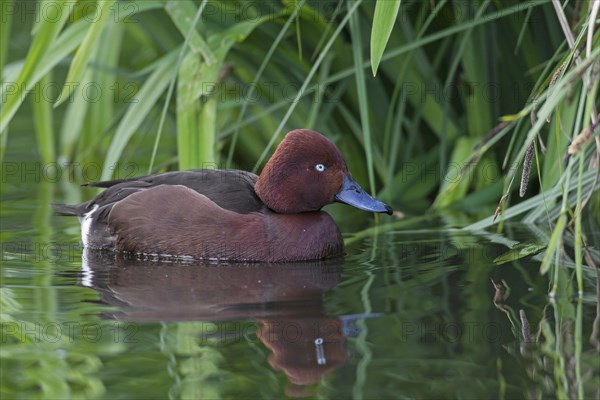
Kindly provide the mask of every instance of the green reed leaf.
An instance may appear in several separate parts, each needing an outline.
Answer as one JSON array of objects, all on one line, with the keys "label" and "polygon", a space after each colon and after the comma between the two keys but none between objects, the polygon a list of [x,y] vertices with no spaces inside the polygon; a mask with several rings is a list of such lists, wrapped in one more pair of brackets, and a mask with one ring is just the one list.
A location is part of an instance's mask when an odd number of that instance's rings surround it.
[{"label": "green reed leaf", "polygon": [[74,87],[70,83],[77,83],[82,77],[99,38],[107,22],[112,13],[112,8],[116,0],[98,0],[96,9],[97,11],[97,20],[91,23],[90,27],[72,62],[62,90],[57,100],[53,106],[57,107],[73,94]]},{"label": "green reed leaf", "polygon": [[[7,127],[25,97],[26,92],[26,88],[33,86],[35,74],[40,65],[44,64],[51,45],[55,40],[70,15],[69,11],[68,0],[46,0],[39,4],[38,12],[44,12],[51,13],[40,19],[36,27],[36,32],[23,66],[15,82],[7,86],[4,85],[0,91],[0,97],[6,98],[0,113],[0,135],[4,134]],[[51,3],[52,7],[48,7]]]},{"label": "green reed leaf", "polygon": [[401,3],[401,0],[378,0],[375,7],[375,14],[373,19],[371,35],[371,63],[373,76],[375,76],[383,55],[384,51],[389,39],[397,17]]},{"label": "green reed leaf", "polygon": [[131,103],[118,126],[110,146],[105,160],[101,178],[104,180],[110,179],[117,163],[127,143],[135,131],[148,116],[151,110],[168,85],[173,74],[176,73],[175,67],[180,48],[176,48],[156,62],[154,66],[154,70],[141,87],[136,96],[136,102]]}]

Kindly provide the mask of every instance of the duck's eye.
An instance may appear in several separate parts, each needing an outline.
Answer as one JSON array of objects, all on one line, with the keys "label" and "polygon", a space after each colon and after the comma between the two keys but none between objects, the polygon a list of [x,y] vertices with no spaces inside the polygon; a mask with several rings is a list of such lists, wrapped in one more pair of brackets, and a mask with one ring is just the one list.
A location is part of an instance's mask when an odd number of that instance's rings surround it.
[{"label": "duck's eye", "polygon": [[320,163],[315,165],[315,170],[319,172],[322,172],[326,170],[326,168],[324,164],[320,164]]}]

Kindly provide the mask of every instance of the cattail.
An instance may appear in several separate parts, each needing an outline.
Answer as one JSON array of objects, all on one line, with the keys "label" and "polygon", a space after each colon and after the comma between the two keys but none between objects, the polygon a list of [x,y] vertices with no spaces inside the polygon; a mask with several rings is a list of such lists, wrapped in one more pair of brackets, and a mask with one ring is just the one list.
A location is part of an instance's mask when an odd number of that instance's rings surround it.
[{"label": "cattail", "polygon": [[[558,67],[552,77],[550,82],[548,86],[548,95],[547,97],[549,98],[552,92],[552,89],[554,85],[558,79],[562,74],[566,66],[567,66],[568,60],[566,60],[563,64]],[[546,122],[550,123],[550,115],[546,118]]]},{"label": "cattail", "polygon": [[529,177],[532,163],[534,159],[535,151],[534,142],[532,141],[527,150],[523,164],[523,168],[520,186],[520,192],[519,190],[520,198],[524,196],[528,185]]},{"label": "cattail", "polygon": [[591,138],[593,131],[597,128],[600,123],[600,117],[595,122],[586,128],[579,134],[577,135],[568,148],[568,155],[576,155],[581,149],[586,142]]}]

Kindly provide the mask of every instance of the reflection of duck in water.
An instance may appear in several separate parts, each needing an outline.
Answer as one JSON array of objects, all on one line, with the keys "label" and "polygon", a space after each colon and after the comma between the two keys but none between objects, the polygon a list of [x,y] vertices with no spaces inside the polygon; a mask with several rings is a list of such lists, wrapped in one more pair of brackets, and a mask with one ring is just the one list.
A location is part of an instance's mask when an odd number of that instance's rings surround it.
[{"label": "reflection of duck in water", "polygon": [[369,316],[332,317],[324,314],[324,293],[335,287],[340,279],[342,265],[338,261],[285,264],[221,264],[217,266],[208,264],[163,263],[155,261],[129,260],[109,252],[85,251],[81,284],[92,288],[99,292],[103,302],[121,307],[121,311],[110,314],[110,318],[128,321],[225,321],[254,319],[262,323],[256,335],[272,353],[267,360],[272,368],[285,373],[291,383],[288,394],[296,396],[305,392],[306,386],[319,382],[326,374],[347,362],[347,353],[344,345],[345,337],[356,333],[352,324],[355,319]]},{"label": "reflection of duck in water", "polygon": [[342,321],[336,318],[315,315],[313,316],[260,319],[262,325],[256,334],[260,339],[272,352],[268,359],[269,363],[273,369],[283,371],[288,377],[292,384],[300,386],[310,385],[318,382],[330,371],[345,363],[347,356],[344,344],[345,338],[342,331]]}]

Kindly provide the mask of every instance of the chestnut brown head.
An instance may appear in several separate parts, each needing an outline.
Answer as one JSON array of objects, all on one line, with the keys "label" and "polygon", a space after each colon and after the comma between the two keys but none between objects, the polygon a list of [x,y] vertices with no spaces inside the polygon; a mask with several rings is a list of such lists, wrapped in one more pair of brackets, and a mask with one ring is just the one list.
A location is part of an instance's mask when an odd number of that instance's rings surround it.
[{"label": "chestnut brown head", "polygon": [[269,208],[278,213],[296,213],[320,210],[323,206],[337,201],[346,203],[367,211],[391,213],[391,208],[380,201],[373,198],[369,195],[352,179],[342,155],[336,146],[328,139],[316,131],[304,129],[298,129],[289,132],[265,166],[255,186],[256,193]]}]

